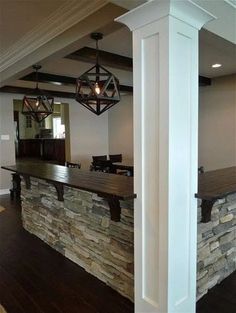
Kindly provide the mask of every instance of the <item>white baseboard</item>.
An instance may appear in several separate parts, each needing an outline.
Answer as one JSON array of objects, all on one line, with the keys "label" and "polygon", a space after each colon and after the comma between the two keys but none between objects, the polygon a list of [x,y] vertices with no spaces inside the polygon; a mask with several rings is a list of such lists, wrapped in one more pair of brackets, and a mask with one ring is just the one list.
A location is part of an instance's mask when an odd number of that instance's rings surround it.
[{"label": "white baseboard", "polygon": [[5,195],[10,193],[9,189],[0,189],[0,195]]}]

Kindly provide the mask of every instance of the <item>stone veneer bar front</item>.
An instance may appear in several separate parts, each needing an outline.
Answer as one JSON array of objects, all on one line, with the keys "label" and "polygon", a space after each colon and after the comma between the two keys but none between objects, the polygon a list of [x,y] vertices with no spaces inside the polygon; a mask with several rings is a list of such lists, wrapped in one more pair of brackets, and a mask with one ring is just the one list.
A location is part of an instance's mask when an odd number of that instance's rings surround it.
[{"label": "stone veneer bar front", "polygon": [[27,189],[23,179],[21,184],[22,214],[23,227],[29,232],[37,236],[56,250],[101,280],[124,296],[133,301],[134,297],[134,248],[133,237],[134,233],[133,220],[133,200],[120,200],[121,210],[121,217],[120,222],[115,222],[110,219],[110,210],[106,201],[94,193],[64,186],[64,201],[58,201],[57,192],[54,186],[44,180],[31,177],[31,189]]},{"label": "stone veneer bar front", "polygon": [[[41,172],[40,169],[20,166],[2,167],[21,175],[22,221],[25,229],[40,238],[56,250],[107,284],[132,301],[134,300],[134,232],[133,207],[132,180],[119,177],[121,175],[98,175],[72,171],[63,167],[45,165],[45,170]],[[200,199],[198,209],[197,272],[197,300],[207,293],[214,286],[236,270],[236,167],[201,173],[199,179],[199,189],[196,197]],[[108,196],[112,195],[113,191],[119,200],[121,211],[119,222],[111,219],[112,214]],[[56,181],[63,185],[63,189],[57,188]],[[89,186],[94,192],[84,190]],[[92,178],[92,188],[88,181]],[[110,192],[104,194],[103,190]],[[63,190],[63,194],[58,193]],[[99,189],[96,194],[95,190]]]},{"label": "stone veneer bar front", "polygon": [[228,195],[228,196],[216,201],[211,212],[211,220],[207,223],[202,223],[201,207],[200,206],[201,202],[199,199],[198,216],[198,228],[197,251],[197,300],[207,293],[209,289],[210,289],[220,282],[236,270],[236,193]]}]

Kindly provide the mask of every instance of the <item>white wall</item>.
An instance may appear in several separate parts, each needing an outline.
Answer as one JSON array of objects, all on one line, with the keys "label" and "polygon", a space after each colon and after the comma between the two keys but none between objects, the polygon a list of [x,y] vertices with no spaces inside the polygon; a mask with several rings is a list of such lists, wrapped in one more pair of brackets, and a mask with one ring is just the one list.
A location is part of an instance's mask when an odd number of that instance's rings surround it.
[{"label": "white wall", "polygon": [[211,86],[203,87],[200,88],[199,104],[199,165],[205,166],[205,170],[212,170],[236,165],[236,75],[231,75],[213,79]]},{"label": "white wall", "polygon": [[[133,160],[133,98],[130,94],[122,96],[121,102],[117,104],[107,112],[98,117],[83,107],[73,99],[55,99],[55,101],[65,102],[69,104],[71,160],[73,162],[81,161],[83,169],[88,169],[92,159],[92,155],[113,154],[122,153],[125,160]],[[206,170],[211,170],[236,165],[236,75],[231,75],[218,78],[212,80],[212,86],[200,87],[199,108],[199,165],[203,165]],[[0,93],[0,134],[10,134],[10,141],[4,141],[0,140],[0,165],[10,165],[15,163],[13,109],[13,99],[22,99],[22,95],[6,94]],[[0,169],[0,190],[8,189],[10,185],[10,173]]]},{"label": "white wall", "polygon": [[69,103],[70,134],[71,156],[71,162],[81,162],[82,166],[82,169],[88,169],[91,163],[92,159],[92,155],[101,155],[108,154],[108,112],[103,113],[101,116],[97,116],[84,107],[74,100],[70,99],[64,99],[63,102]]},{"label": "white wall", "polygon": [[[0,135],[9,135],[9,140],[2,140],[0,136],[0,138],[0,166],[7,165],[11,165],[15,164],[15,156],[14,133],[14,129],[13,106],[13,99],[14,99],[13,95],[5,94],[0,94]],[[0,194],[8,192],[10,186],[11,178],[10,172],[5,170],[0,169]]]},{"label": "white wall", "polygon": [[[78,161],[82,163],[82,169],[88,169],[92,159],[92,155],[108,154],[108,114],[107,112],[100,116],[97,116],[86,109],[74,100],[70,99],[63,99],[64,102],[69,104],[70,132],[71,156],[71,161],[76,162]],[[14,126],[13,113],[13,99],[22,99],[23,95],[5,94],[0,92],[0,134],[10,134],[10,141],[4,141],[0,140],[0,166],[7,165],[11,165],[15,164]],[[9,189],[11,178],[10,172],[4,170],[0,170],[0,192],[4,189]],[[54,101],[61,101],[63,100],[58,98]]]},{"label": "white wall", "polygon": [[133,97],[130,93],[126,95],[122,96],[122,100],[112,108],[109,111],[108,118],[109,148],[109,154],[118,154],[122,153],[124,160],[133,160]]},{"label": "white wall", "polygon": [[22,95],[21,98],[18,100],[14,99],[13,102],[13,107],[14,111],[18,111],[19,113],[19,135],[20,139],[30,139],[35,138],[35,135],[39,133],[39,124],[33,120],[32,121],[32,127],[30,128],[26,128],[26,116],[21,113],[22,109]]}]

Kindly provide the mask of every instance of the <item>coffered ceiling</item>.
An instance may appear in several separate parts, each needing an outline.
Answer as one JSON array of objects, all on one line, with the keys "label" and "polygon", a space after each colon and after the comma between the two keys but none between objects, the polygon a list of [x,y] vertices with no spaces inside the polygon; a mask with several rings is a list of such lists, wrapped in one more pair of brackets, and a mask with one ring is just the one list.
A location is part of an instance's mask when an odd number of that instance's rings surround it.
[{"label": "coffered ceiling", "polygon": [[[68,0],[0,0],[0,53],[8,50],[17,42],[24,38],[36,27],[45,27],[44,22],[48,21],[54,12],[67,4],[68,6]],[[236,47],[233,43],[222,38],[206,30],[200,30],[199,61],[199,71],[200,75],[212,78],[213,77],[221,76],[236,73]],[[103,40],[99,42],[100,49],[111,53],[127,57],[132,58],[132,35],[128,28],[124,27],[117,23],[113,22],[102,28],[106,32]],[[72,77],[77,77],[90,67],[91,64],[75,60],[64,58],[69,52],[65,50],[64,52],[39,62],[43,65],[42,72],[47,73]],[[117,67],[115,62],[114,65],[107,66],[119,77],[122,85],[132,86],[132,71],[128,71]],[[73,49],[70,49],[70,53],[79,49],[84,46],[94,48],[94,42],[87,36],[86,40],[75,43]],[[74,86],[59,86],[43,83],[42,88],[54,90],[60,90],[74,92]],[[14,86],[29,87],[35,87],[33,82],[18,80],[13,80],[9,83]],[[130,5],[130,0],[117,0],[113,2],[125,5]],[[215,63],[223,64],[220,68],[214,69],[210,66]],[[32,72],[31,67],[29,67],[25,74]],[[144,2],[136,0],[136,5]],[[69,0],[72,5],[76,0]],[[78,0],[82,3],[86,0]],[[108,2],[104,0],[104,5]],[[92,2],[98,0],[89,0]],[[102,1],[99,2],[103,5]]]},{"label": "coffered ceiling", "polygon": [[66,3],[66,0],[0,0],[0,50],[2,51],[7,49],[13,44],[27,33],[29,33],[36,25],[43,24],[50,14],[51,14],[60,6]]}]

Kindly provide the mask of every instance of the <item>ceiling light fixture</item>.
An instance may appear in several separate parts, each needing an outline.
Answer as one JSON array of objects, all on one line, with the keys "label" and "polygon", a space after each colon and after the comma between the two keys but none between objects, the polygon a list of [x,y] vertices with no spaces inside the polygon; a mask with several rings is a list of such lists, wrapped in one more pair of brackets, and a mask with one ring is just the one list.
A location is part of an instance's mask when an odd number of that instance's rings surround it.
[{"label": "ceiling light fixture", "polygon": [[39,123],[51,114],[53,113],[54,99],[52,96],[48,95],[42,90],[41,91],[38,87],[38,70],[42,68],[41,67],[40,65],[34,65],[33,68],[35,70],[36,74],[36,87],[29,95],[25,95],[23,99],[22,110],[22,114],[26,115],[30,115],[35,121]]},{"label": "ceiling light fixture", "polygon": [[96,64],[77,79],[76,88],[76,100],[89,110],[97,115],[100,115],[120,101],[120,95],[119,80],[109,71],[99,64],[99,57],[98,40],[100,40],[104,37],[102,33],[92,33],[91,36],[92,39],[96,40]]},{"label": "ceiling light fixture", "polygon": [[222,66],[222,64],[221,64],[215,63],[217,64],[213,64],[212,67],[213,68],[218,68]]}]

